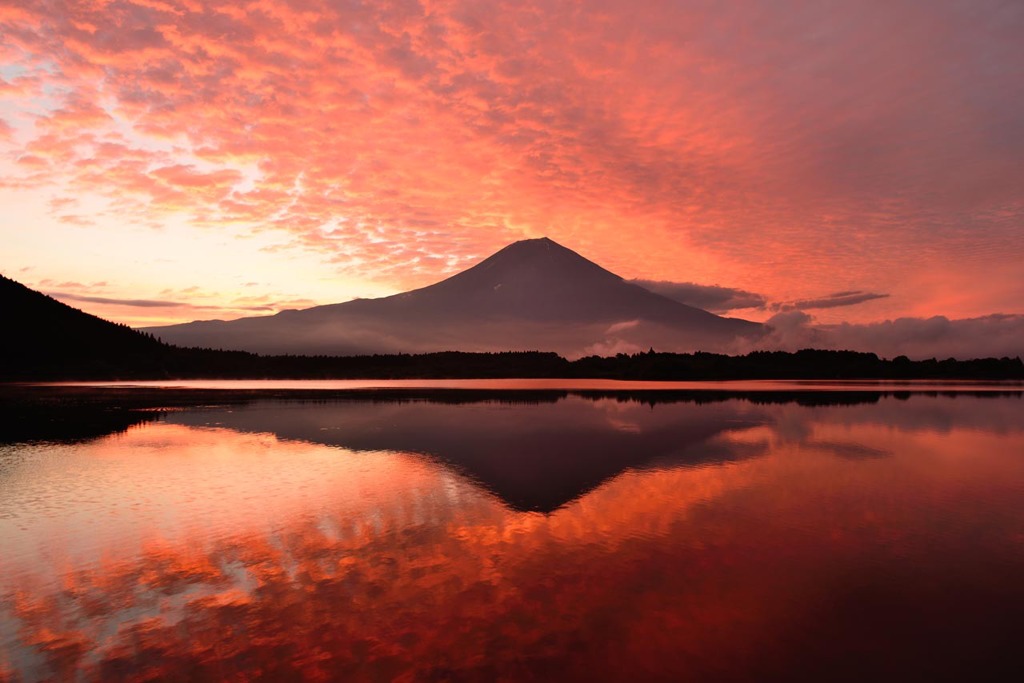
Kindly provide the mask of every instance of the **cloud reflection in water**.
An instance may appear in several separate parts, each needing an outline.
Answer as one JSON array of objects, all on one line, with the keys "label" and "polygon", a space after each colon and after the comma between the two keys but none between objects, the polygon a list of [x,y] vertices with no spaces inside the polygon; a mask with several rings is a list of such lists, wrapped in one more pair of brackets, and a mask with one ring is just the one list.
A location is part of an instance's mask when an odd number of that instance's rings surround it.
[{"label": "cloud reflection in water", "polygon": [[45,447],[6,447],[2,457],[25,456],[5,470],[4,556],[0,561],[0,629],[9,675],[133,679],[229,678],[238,674],[317,679],[655,677],[680,679],[800,677],[959,672],[1011,663],[1013,625],[1024,604],[1017,577],[1024,564],[1024,526],[1016,512],[1024,484],[1024,430],[1014,426],[1021,398],[925,397],[848,405],[755,404],[747,401],[654,404],[573,397],[553,403],[258,403],[226,409],[185,410],[90,443]]}]

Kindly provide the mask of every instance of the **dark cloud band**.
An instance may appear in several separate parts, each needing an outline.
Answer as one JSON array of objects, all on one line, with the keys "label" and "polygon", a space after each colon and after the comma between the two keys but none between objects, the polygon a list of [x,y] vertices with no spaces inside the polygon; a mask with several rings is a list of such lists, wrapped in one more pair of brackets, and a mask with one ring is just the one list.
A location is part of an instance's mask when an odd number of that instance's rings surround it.
[{"label": "dark cloud band", "polygon": [[762,295],[740,289],[711,285],[702,285],[694,283],[635,279],[630,282],[661,295],[691,306],[718,313],[734,310],[763,307],[768,303]]},{"label": "dark cloud band", "polygon": [[80,295],[63,292],[45,292],[49,296],[63,300],[141,308],[184,308],[208,310],[237,310],[266,312],[276,310],[271,306],[236,306],[227,307],[221,306],[199,305],[176,301],[162,300],[132,299],[125,299]]}]

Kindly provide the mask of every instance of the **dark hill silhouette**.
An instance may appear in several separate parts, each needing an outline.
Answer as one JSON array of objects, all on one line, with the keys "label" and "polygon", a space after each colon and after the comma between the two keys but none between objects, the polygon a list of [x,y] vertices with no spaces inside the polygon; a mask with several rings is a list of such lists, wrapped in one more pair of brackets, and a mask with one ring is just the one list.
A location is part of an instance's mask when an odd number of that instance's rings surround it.
[{"label": "dark hill silhouette", "polygon": [[473,267],[433,285],[389,297],[364,299],[229,321],[204,321],[145,329],[173,344],[236,349],[262,353],[329,354],[386,353],[418,353],[448,350],[483,351],[545,349],[568,355],[582,355],[620,343],[689,351],[724,346],[738,337],[755,335],[761,332],[761,324],[718,316],[662,296],[629,282],[545,237],[513,243]]},{"label": "dark hill silhouette", "polygon": [[0,275],[0,299],[4,330],[0,337],[0,378],[15,376],[26,370],[29,377],[74,377],[82,375],[104,375],[125,367],[152,367],[170,348],[149,335],[119,324],[112,323],[69,306],[6,277]]}]

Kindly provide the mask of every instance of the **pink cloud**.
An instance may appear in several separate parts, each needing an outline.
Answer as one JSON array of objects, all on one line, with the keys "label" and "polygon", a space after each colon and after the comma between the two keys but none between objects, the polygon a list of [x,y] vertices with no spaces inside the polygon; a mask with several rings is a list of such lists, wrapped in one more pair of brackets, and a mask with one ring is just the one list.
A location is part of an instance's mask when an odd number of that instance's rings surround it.
[{"label": "pink cloud", "polygon": [[213,317],[234,318],[251,315],[268,315],[282,310],[312,307],[316,302],[302,297],[261,294],[238,296],[194,286],[177,289],[166,289],[151,297],[123,297],[118,295],[116,283],[101,282],[87,283],[46,278],[29,284],[66,304],[104,318],[118,320],[134,326],[142,326],[172,322],[182,318]]},{"label": "pink cloud", "polygon": [[223,188],[232,186],[241,180],[241,174],[236,170],[228,169],[207,173],[197,171],[194,167],[182,165],[176,165],[158,168],[149,173],[170,185],[191,188]]},{"label": "pink cloud", "polygon": [[[38,116],[23,149],[13,150],[28,175],[4,183],[67,185],[73,192],[111,197],[123,218],[151,223],[172,212],[213,229],[225,221],[283,234],[288,249],[307,249],[347,274],[386,281],[398,289],[422,285],[467,265],[515,238],[547,234],[627,277],[684,282],[720,282],[779,301],[805,301],[837,288],[893,295],[841,313],[864,317],[940,313],[971,317],[997,310],[1019,312],[1023,285],[989,279],[994,262],[1006,273],[1023,259],[1024,98],[1019,87],[1024,9],[987,2],[888,3],[824,8],[804,3],[608,3],[585,7],[543,2],[334,3],[316,0],[205,2],[147,1],[26,3],[0,12],[0,26],[27,72],[8,95],[26,108],[46,84],[57,103]],[[937,274],[957,284],[955,296],[929,283]]]}]

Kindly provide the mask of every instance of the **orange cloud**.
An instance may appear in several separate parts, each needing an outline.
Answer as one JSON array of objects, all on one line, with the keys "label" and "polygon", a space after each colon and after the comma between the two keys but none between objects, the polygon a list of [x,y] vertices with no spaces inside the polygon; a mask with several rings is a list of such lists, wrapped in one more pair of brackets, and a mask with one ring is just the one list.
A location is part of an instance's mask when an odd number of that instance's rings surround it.
[{"label": "orange cloud", "polygon": [[[658,404],[571,400],[556,405],[608,420],[618,431],[731,415],[733,427],[694,450],[725,455],[754,451],[762,457],[714,465],[627,469],[550,515],[518,512],[433,458],[382,450],[353,451],[276,437],[264,429],[344,435],[395,414],[413,419],[417,435],[439,410],[464,421],[465,413],[431,403],[334,404],[336,429],[325,430],[304,411],[258,405],[252,433],[210,427],[206,420],[237,419],[248,409],[175,413],[203,427],[153,422],[84,444],[65,454],[16,477],[8,493],[27,528],[0,559],[0,613],[12,627],[0,673],[71,679],[226,677],[239,671],[302,679],[493,677],[496,672],[564,679],[627,678],[640,672],[677,678],[708,670],[743,681],[766,671],[805,671],[809,663],[834,673],[836,657],[853,649],[889,666],[894,660],[917,672],[938,643],[957,649],[964,669],[992,665],[986,655],[1015,656],[1012,626],[1024,601],[1017,574],[1020,557],[1019,485],[1024,474],[1018,398],[918,396],[893,411],[894,396],[852,405]],[[477,404],[480,416],[546,435],[561,433],[567,422],[535,407]],[[980,506],[984,521],[957,513],[938,535],[934,519]],[[38,479],[48,482],[51,505],[40,504]],[[761,418],[743,430],[734,426],[753,411]],[[86,475],[87,486],[51,487]],[[934,619],[954,606],[960,619]],[[665,442],[679,456],[687,440]],[[879,610],[863,610],[866,596],[878,601]],[[102,532],[93,533],[97,514],[105,521]],[[907,639],[920,625],[927,636]]]},{"label": "orange cloud", "polygon": [[[117,199],[113,213],[93,220],[149,225],[176,215],[214,230],[229,224],[282,235],[284,250],[334,262],[340,271],[406,288],[435,281],[514,239],[547,234],[629,278],[723,284],[791,302],[838,289],[891,292],[890,299],[823,317],[941,313],[958,316],[1020,311],[1021,283],[984,277],[994,259],[1007,268],[1024,257],[1021,233],[1024,142],[1015,27],[1024,30],[1024,10],[968,13],[959,2],[821,9],[790,2],[787,6],[611,3],[585,10],[557,3],[375,2],[338,4],[319,0],[210,1],[138,0],[124,2],[26,3],[4,9],[0,23],[22,75],[5,80],[15,107],[32,112],[33,124],[13,124],[29,140],[9,152],[18,158],[51,162],[5,183]],[[928,274],[949,274],[965,297],[943,294],[923,282]]]}]

